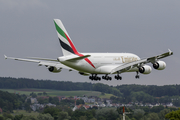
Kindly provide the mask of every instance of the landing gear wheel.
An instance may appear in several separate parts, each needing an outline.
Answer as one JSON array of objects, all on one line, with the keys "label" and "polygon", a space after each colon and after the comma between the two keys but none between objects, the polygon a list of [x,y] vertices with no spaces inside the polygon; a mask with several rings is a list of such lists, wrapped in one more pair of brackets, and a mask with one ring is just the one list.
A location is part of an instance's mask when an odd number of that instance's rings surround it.
[{"label": "landing gear wheel", "polygon": [[93,75],[89,76],[89,80],[90,78],[93,82],[93,80],[98,81],[102,80],[101,79],[101,77],[98,77],[97,74],[91,74]]},{"label": "landing gear wheel", "polygon": [[136,75],[135,78],[138,79],[139,79],[139,75]]},{"label": "landing gear wheel", "polygon": [[112,80],[112,78],[107,75],[109,74],[104,75],[106,76],[102,76],[102,79],[106,80],[109,81],[107,80]]},{"label": "landing gear wheel", "polygon": [[116,74],[115,79],[120,80],[122,80],[122,77],[118,75],[117,76]]}]

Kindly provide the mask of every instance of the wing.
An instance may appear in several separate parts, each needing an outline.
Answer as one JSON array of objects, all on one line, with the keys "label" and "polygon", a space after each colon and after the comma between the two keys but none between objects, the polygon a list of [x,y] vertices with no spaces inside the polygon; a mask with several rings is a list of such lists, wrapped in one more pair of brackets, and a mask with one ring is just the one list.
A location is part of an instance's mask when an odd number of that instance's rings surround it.
[{"label": "wing", "polygon": [[115,68],[111,71],[111,74],[113,74],[117,72],[121,73],[127,71],[132,68],[136,67],[140,67],[145,64],[150,62],[153,63],[154,63],[160,59],[167,57],[174,54],[173,53],[170,49],[168,49],[169,51],[165,53],[152,57],[147,58],[140,60],[128,63],[126,63]]},{"label": "wing", "polygon": [[168,48],[169,52],[164,53],[160,55],[159,55],[153,57],[147,58],[147,61],[153,63],[157,61],[159,59],[161,59],[167,57],[174,54],[173,53],[170,49],[169,50]]},{"label": "wing", "polygon": [[31,62],[38,63],[39,66],[42,66],[43,65],[47,67],[50,66],[56,67],[62,69],[62,68],[71,70],[75,70],[76,72],[76,70],[71,68],[64,65],[59,62],[58,61],[58,60],[46,58],[34,58],[26,59],[20,58],[8,57],[5,55],[4,54],[5,59],[11,59],[20,61]]}]

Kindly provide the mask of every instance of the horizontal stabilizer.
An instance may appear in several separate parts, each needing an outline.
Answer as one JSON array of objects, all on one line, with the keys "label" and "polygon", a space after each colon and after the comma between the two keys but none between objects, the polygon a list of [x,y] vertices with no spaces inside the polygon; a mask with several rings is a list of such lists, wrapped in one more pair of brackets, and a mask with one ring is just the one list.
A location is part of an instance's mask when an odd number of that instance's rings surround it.
[{"label": "horizontal stabilizer", "polygon": [[72,58],[65,61],[75,61],[84,59],[91,56],[92,55],[84,55],[86,56],[83,56]]}]

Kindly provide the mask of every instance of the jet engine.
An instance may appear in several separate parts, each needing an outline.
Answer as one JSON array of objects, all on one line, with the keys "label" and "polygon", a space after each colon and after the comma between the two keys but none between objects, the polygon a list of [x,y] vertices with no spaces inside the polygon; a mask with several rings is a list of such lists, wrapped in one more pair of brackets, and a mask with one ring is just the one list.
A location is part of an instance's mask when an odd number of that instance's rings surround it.
[{"label": "jet engine", "polygon": [[139,72],[143,74],[150,74],[152,70],[150,66],[146,65],[143,66],[139,68]]},{"label": "jet engine", "polygon": [[154,63],[153,66],[154,69],[161,70],[165,69],[166,65],[167,64],[163,61],[158,61]]},{"label": "jet engine", "polygon": [[79,72],[80,75],[89,76],[90,74],[89,73]]},{"label": "jet engine", "polygon": [[61,68],[57,68],[53,66],[49,66],[48,69],[50,72],[57,73],[61,72]]}]

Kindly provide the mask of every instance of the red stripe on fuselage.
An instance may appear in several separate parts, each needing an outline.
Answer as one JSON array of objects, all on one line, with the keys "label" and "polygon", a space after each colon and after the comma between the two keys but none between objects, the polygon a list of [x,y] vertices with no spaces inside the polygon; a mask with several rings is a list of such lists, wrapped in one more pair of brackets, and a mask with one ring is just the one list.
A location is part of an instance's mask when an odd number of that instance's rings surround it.
[{"label": "red stripe on fuselage", "polygon": [[[81,56],[85,56],[84,55],[79,53],[76,49],[69,37],[68,37],[66,33],[63,34],[65,34],[67,39],[70,44],[70,45],[73,50],[75,54],[81,57]],[[92,63],[88,58],[85,58],[85,59],[91,66],[95,68],[95,67]]]}]

